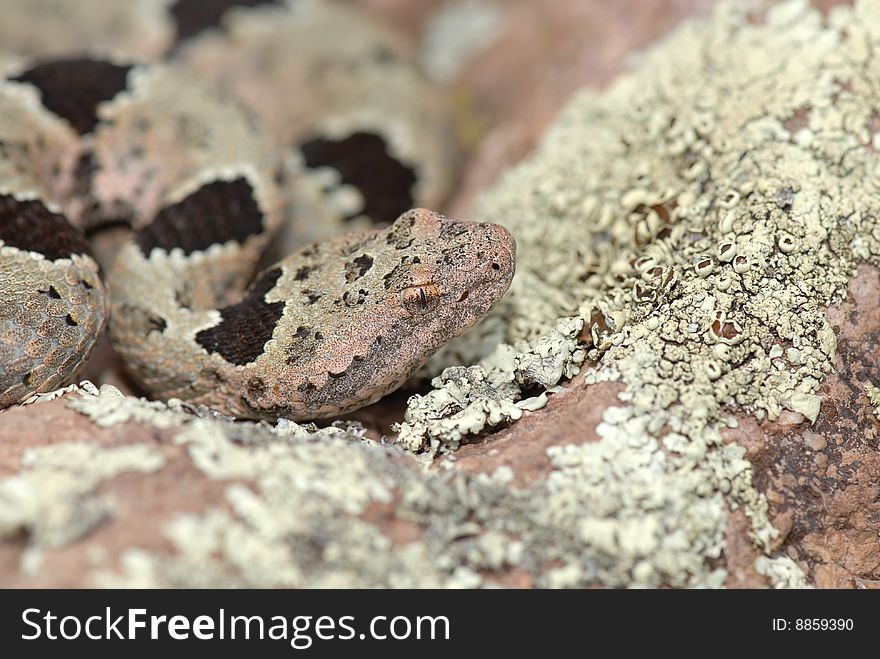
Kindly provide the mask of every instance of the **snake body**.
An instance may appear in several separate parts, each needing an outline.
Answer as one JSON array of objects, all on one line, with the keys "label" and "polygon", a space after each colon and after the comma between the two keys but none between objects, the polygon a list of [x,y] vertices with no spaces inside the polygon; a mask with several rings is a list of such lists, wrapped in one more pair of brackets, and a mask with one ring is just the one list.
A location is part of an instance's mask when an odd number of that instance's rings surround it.
[{"label": "snake body", "polygon": [[[210,84],[167,65],[138,65],[85,57],[6,67],[6,79],[0,83],[0,408],[20,401],[29,394],[54,389],[81,369],[109,317],[112,342],[135,380],[154,397],[187,399],[239,417],[309,419],[333,416],[372,402],[401,384],[432,352],[479,320],[504,295],[514,273],[515,242],[499,225],[456,221],[423,209],[405,212],[387,228],[359,231],[309,244],[252,278],[259,260],[284,222],[289,206],[272,137],[250,113]],[[104,264],[112,297],[112,314],[108,314],[107,285],[82,233],[121,223],[131,229],[115,258]]]}]

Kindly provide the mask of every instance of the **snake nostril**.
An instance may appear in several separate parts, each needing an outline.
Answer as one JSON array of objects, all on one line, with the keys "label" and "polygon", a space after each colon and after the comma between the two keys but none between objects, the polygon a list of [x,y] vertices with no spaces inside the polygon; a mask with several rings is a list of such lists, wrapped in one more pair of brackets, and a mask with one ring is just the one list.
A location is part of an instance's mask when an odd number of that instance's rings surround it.
[{"label": "snake nostril", "polygon": [[457,301],[457,302],[461,302],[465,301],[468,297],[469,294],[468,291],[464,291],[460,296]]},{"label": "snake nostril", "polygon": [[496,271],[500,270],[500,266],[498,263],[494,262],[491,264],[491,268]]}]

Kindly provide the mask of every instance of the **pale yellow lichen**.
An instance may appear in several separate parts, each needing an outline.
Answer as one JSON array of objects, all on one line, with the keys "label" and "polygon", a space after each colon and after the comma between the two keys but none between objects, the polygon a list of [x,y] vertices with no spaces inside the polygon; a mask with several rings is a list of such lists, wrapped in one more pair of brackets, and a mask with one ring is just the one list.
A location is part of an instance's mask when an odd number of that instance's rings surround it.
[{"label": "pale yellow lichen", "polygon": [[90,417],[95,424],[102,427],[109,427],[131,421],[150,424],[158,428],[177,427],[193,418],[184,411],[181,401],[172,401],[168,403],[154,402],[123,395],[117,388],[111,385],[102,385],[99,391],[85,387],[79,391],[80,396],[69,398],[68,406]]},{"label": "pale yellow lichen", "polygon": [[525,409],[538,409],[546,403],[545,393],[530,402],[518,401],[523,387],[535,385],[548,389],[564,378],[569,378],[578,373],[586,351],[578,345],[577,337],[584,325],[580,318],[560,319],[551,331],[530,341],[521,341],[515,346],[501,344],[475,367],[447,367],[432,383],[435,389],[424,396],[415,395],[410,399],[404,421],[396,427],[400,444],[413,451],[427,451],[432,455],[454,451],[468,435],[476,435],[488,428],[519,419]]},{"label": "pale yellow lichen", "polygon": [[864,388],[872,407],[875,417],[880,421],[880,388],[870,382],[864,382]]},{"label": "pale yellow lichen", "polygon": [[[502,318],[508,342],[543,340],[560,317],[579,317],[585,323],[581,348],[600,365],[586,376],[590,382],[619,378],[628,388],[619,396],[648,437],[661,438],[672,453],[661,474],[686,464],[697,481],[675,490],[683,503],[717,491],[729,507],[743,506],[752,521],[755,542],[766,549],[775,532],[767,520],[767,501],[752,488],[749,462],[719,444],[724,407],[734,407],[773,421],[787,408],[814,422],[821,411],[820,381],[831,371],[837,341],[821,310],[841,297],[858,261],[879,262],[880,229],[873,211],[880,181],[874,149],[877,117],[876,50],[880,43],[880,4],[868,0],[830,11],[827,21],[805,1],[781,3],[721,3],[707,22],[692,21],[638,60],[638,67],[601,94],[586,90],[568,106],[532,158],[512,170],[477,204],[479,216],[508,225],[519,241],[518,272],[507,298],[487,324],[494,332]],[[453,446],[475,427],[468,418],[455,425],[457,409],[423,408],[426,400],[444,401],[443,378],[434,383],[442,388],[412,402],[407,415],[432,421],[402,431],[410,446]],[[485,353],[478,330],[450,349],[473,360]],[[516,349],[503,349],[509,374],[517,357]],[[498,400],[514,404],[520,393],[508,388]],[[611,490],[618,476],[610,473],[603,487]],[[756,22],[750,12],[757,7],[767,9]],[[611,522],[618,534],[623,520]],[[456,379],[457,391],[468,384]]]},{"label": "pale yellow lichen", "polygon": [[603,422],[596,428],[603,441],[576,446],[553,447],[548,452],[556,469],[548,478],[548,497],[544,503],[549,516],[575,515],[578,534],[593,564],[593,579],[611,586],[704,586],[717,582],[717,575],[705,566],[706,558],[721,556],[728,510],[717,486],[717,478],[710,466],[701,466],[697,459],[676,459],[667,455],[648,432],[645,416],[634,415],[630,408],[618,407],[605,410]]},{"label": "pale yellow lichen", "polygon": [[772,558],[762,555],[756,559],[755,566],[756,571],[769,579],[773,587],[778,589],[787,588],[801,589],[810,587],[800,566],[787,556],[782,555]]},{"label": "pale yellow lichen", "polygon": [[0,539],[24,532],[28,533],[31,539],[31,548],[56,547],[82,537],[113,514],[114,503],[111,497],[97,493],[99,483],[124,471],[155,472],[165,464],[162,456],[149,446],[140,444],[115,448],[102,448],[93,444],[72,442],[30,449],[25,452],[22,459],[22,471],[17,475],[0,482]]},{"label": "pale yellow lichen", "polygon": [[87,379],[78,383],[74,383],[53,391],[42,393],[35,393],[27,397],[20,405],[28,405],[48,402],[56,399],[68,393],[81,391],[92,396],[99,396],[99,388]]},{"label": "pale yellow lichen", "polygon": [[[536,586],[581,587],[594,583],[621,586],[689,585],[718,587],[724,579],[723,570],[705,569],[704,558],[720,556],[726,519],[723,495],[708,486],[696,501],[680,494],[696,490],[707,475],[692,473],[685,464],[669,473],[664,467],[668,460],[652,438],[631,423],[621,426],[627,411],[618,407],[607,414],[606,441],[550,450],[554,471],[548,479],[523,489],[511,487],[514,472],[506,466],[489,475],[423,472],[415,461],[403,454],[337,438],[287,442],[262,441],[246,447],[223,446],[216,432],[196,433],[197,423],[185,431],[187,446],[218,450],[226,466],[218,473],[216,460],[195,459],[196,465],[219,477],[247,476],[248,484],[230,483],[225,492],[225,507],[175,517],[163,531],[176,547],[172,554],[128,552],[120,571],[98,565],[91,577],[96,584],[118,586],[182,586],[229,585],[276,587],[376,587],[475,587],[493,584],[492,574],[516,565],[533,573]],[[362,518],[369,505],[393,505],[393,519],[416,525],[420,532],[396,547],[380,525]]]}]

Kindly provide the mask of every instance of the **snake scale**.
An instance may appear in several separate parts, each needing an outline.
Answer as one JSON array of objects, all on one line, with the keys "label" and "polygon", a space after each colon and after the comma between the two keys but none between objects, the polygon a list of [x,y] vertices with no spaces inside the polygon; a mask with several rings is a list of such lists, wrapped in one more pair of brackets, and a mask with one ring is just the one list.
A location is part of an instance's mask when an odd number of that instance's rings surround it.
[{"label": "snake scale", "polygon": [[[454,220],[410,203],[432,198],[442,169],[415,166],[391,155],[395,141],[362,116],[345,132],[333,127],[346,98],[327,100],[327,111],[313,116],[291,107],[295,130],[283,122],[284,109],[273,108],[275,119],[264,119],[220,84],[169,62],[139,63],[89,55],[44,58],[0,56],[0,408],[16,404],[34,393],[53,390],[77,375],[107,325],[114,347],[134,380],[152,397],[186,399],[241,418],[309,420],[341,414],[373,402],[401,385],[435,350],[479,321],[506,292],[515,270],[515,240],[501,225]],[[294,237],[292,253],[255,275],[290,224],[301,229],[310,243]],[[307,214],[338,216],[356,229],[337,236]],[[86,236],[117,235],[123,234],[108,258],[106,249],[94,252]],[[386,188],[393,185],[407,193],[394,196]],[[388,66],[387,52],[376,65]],[[309,128],[320,131],[306,141]]]}]

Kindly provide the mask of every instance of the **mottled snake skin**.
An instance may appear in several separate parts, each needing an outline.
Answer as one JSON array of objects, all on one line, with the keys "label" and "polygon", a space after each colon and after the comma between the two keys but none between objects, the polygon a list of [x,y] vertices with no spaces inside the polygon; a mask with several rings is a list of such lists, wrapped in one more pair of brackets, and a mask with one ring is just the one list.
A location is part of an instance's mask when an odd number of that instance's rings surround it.
[{"label": "mottled snake skin", "polygon": [[[425,209],[407,210],[418,202],[439,203],[449,153],[414,163],[370,111],[350,113],[327,89],[319,90],[334,111],[319,119],[294,106],[286,125],[283,108],[258,118],[261,94],[272,85],[244,85],[241,102],[198,71],[224,53],[208,40],[181,48],[181,63],[142,64],[87,55],[49,59],[0,58],[0,353],[0,407],[11,406],[33,393],[53,390],[78,373],[108,321],[112,342],[135,381],[154,397],[190,400],[238,417],[311,419],[341,414],[377,400],[407,379],[435,350],[482,318],[506,291],[514,272],[515,242],[499,225],[456,221]],[[114,259],[98,264],[85,237],[119,225],[130,229]],[[254,277],[260,259],[292,225],[280,247],[293,253]],[[219,81],[237,89],[249,69],[229,66]],[[266,52],[277,56],[285,40],[267,38]],[[361,229],[334,236],[346,222]],[[247,18],[238,27],[247,34]]]}]

